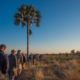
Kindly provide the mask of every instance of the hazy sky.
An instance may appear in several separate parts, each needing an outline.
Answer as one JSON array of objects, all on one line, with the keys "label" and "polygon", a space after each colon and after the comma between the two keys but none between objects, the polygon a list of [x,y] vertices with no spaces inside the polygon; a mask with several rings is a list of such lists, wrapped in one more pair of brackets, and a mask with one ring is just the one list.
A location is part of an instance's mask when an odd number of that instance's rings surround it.
[{"label": "hazy sky", "polygon": [[37,29],[35,24],[34,23],[31,29],[32,29],[33,35],[30,36],[29,44],[30,49],[30,53],[50,53],[67,52],[71,52],[69,51],[73,49],[78,50],[80,50],[80,0],[0,0],[0,44],[6,44],[7,46],[6,53],[10,53],[11,49],[15,49],[16,50],[21,49],[23,53],[24,51],[26,54],[27,44],[27,28],[22,29],[22,25],[16,26],[14,24],[14,17],[13,17],[16,12],[18,12],[17,9],[18,8],[22,5],[20,4],[29,4],[27,5],[33,4],[34,8],[40,10],[42,16],[39,29],[38,27]]}]

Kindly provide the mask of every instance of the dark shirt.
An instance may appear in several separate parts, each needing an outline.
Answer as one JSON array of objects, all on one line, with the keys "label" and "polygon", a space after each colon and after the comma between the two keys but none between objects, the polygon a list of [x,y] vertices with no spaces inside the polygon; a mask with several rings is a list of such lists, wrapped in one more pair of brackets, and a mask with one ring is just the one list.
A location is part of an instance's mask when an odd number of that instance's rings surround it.
[{"label": "dark shirt", "polygon": [[23,63],[25,63],[27,60],[26,56],[24,55],[22,55],[23,59]]},{"label": "dark shirt", "polygon": [[41,60],[42,56],[42,55],[40,55],[39,57]]},{"label": "dark shirt", "polygon": [[33,61],[35,59],[35,55],[33,55]]},{"label": "dark shirt", "polygon": [[9,68],[9,62],[8,58],[1,49],[0,51],[0,72],[1,70],[2,74],[6,74]]},{"label": "dark shirt", "polygon": [[12,70],[17,67],[17,59],[15,55],[11,54],[8,56],[9,60],[9,70]]},{"label": "dark shirt", "polygon": [[29,59],[32,59],[32,55],[29,55]]}]

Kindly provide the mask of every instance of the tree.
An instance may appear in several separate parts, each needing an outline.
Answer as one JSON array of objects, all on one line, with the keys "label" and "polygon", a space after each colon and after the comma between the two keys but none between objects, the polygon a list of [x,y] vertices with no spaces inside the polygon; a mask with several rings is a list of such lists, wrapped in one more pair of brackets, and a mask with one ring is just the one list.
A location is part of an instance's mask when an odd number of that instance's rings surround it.
[{"label": "tree", "polygon": [[75,52],[75,50],[71,50],[71,53],[74,54]]},{"label": "tree", "polygon": [[80,51],[76,51],[76,54],[80,54]]},{"label": "tree", "polygon": [[41,16],[39,10],[37,10],[32,6],[34,5],[27,6],[29,5],[23,5],[25,4],[21,5],[20,9],[19,7],[18,9],[19,13],[17,13],[14,15],[15,21],[14,23],[17,27],[20,23],[21,22],[22,23],[22,27],[23,29],[26,25],[27,23],[27,60],[28,62],[29,50],[29,35],[33,34],[32,33],[31,29],[30,29],[33,23],[35,23],[37,28],[38,26],[39,28],[40,20]]}]

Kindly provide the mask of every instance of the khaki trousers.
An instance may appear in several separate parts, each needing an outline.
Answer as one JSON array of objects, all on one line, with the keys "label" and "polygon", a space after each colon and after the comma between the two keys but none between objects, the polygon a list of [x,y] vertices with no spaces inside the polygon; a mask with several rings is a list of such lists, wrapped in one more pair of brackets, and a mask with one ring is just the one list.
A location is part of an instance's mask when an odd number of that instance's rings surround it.
[{"label": "khaki trousers", "polygon": [[18,75],[20,75],[22,70],[22,66],[20,62],[18,65],[17,63],[17,71]]},{"label": "khaki trousers", "polygon": [[17,69],[12,69],[14,70],[9,70],[8,72],[9,76],[9,80],[16,80],[17,74]]},{"label": "khaki trousers", "polygon": [[6,75],[2,74],[1,70],[0,73],[0,80],[4,80],[5,76]]}]

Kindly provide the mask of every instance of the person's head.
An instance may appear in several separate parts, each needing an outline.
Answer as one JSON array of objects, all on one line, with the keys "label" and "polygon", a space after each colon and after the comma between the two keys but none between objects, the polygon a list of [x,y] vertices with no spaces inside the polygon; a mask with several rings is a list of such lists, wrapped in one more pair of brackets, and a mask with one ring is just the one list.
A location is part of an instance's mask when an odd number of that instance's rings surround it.
[{"label": "person's head", "polygon": [[0,50],[2,50],[4,52],[6,48],[6,45],[5,44],[1,44],[0,46]]},{"label": "person's head", "polygon": [[21,52],[21,50],[18,50],[19,55]]},{"label": "person's head", "polygon": [[30,55],[33,55],[31,52]]},{"label": "person's head", "polygon": [[25,55],[23,52],[22,55]]},{"label": "person's head", "polygon": [[13,49],[12,51],[11,49],[11,54],[15,55],[16,53],[17,52]]}]

